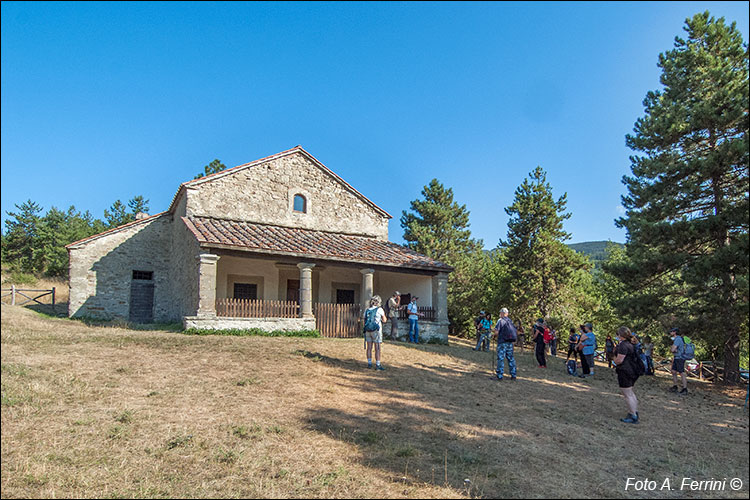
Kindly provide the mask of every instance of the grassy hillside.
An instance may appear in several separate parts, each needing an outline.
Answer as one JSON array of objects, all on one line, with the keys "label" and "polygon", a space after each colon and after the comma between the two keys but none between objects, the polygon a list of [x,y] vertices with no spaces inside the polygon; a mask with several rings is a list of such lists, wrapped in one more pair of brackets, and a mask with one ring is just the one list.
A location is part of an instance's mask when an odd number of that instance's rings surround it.
[{"label": "grassy hillside", "polygon": [[594,261],[601,260],[605,260],[607,256],[606,253],[606,248],[608,244],[614,244],[621,247],[624,246],[623,244],[609,241],[593,241],[591,242],[584,242],[567,245],[572,249],[589,257]]},{"label": "grassy hillside", "polygon": [[[490,355],[471,351],[469,343],[419,346],[384,344],[384,373],[366,369],[361,339],[298,339],[255,337],[192,336],[166,331],[136,331],[114,327],[87,326],[72,320],[43,317],[25,308],[2,306],[2,497],[192,497],[267,497],[445,498],[482,497],[651,497],[653,492],[624,492],[625,478],[671,479],[676,490],[659,492],[659,497],[748,497],[748,421],[743,388],[729,392],[696,382],[687,398],[666,392],[670,382],[662,377],[640,379],[635,389],[641,401],[641,425],[620,424],[625,408],[612,372],[600,365],[593,381],[566,376],[561,360],[552,360],[547,371],[536,368],[531,352],[518,353],[519,380],[498,382],[490,378]],[[686,493],[678,490],[682,476],[700,479],[740,477],[745,483],[741,491]]]}]

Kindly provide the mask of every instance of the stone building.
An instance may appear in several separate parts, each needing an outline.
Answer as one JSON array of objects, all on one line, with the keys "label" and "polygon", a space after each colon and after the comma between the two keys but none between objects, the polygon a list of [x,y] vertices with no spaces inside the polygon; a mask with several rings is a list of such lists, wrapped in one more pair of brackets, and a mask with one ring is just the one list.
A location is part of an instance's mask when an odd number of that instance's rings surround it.
[{"label": "stone building", "polygon": [[[420,322],[421,337],[447,340],[447,277],[451,267],[388,241],[388,220],[392,217],[299,146],[274,155],[181,184],[167,210],[68,245],[70,290],[69,316],[125,320],[144,323],[181,321],[186,328],[259,328],[270,330],[320,329],[332,336],[356,336],[361,308],[374,293],[386,299],[397,289],[407,298],[416,295],[426,317]],[[406,321],[401,321],[400,334],[406,335]]]}]

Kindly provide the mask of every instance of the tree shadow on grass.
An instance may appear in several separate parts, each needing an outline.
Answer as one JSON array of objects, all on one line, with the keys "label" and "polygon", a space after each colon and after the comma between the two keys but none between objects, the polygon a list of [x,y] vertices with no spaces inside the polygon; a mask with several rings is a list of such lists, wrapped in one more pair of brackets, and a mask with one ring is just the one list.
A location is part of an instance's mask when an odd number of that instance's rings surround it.
[{"label": "tree shadow on grass", "polygon": [[[692,405],[663,393],[663,381],[645,381],[635,389],[639,396],[645,425],[631,426],[618,421],[627,412],[613,372],[598,365],[596,379],[582,380],[565,375],[562,368],[537,369],[532,353],[518,354],[518,382],[493,380],[483,354],[462,348],[450,349],[441,346],[439,353],[447,356],[443,365],[389,365],[385,373],[363,369],[361,362],[340,360],[316,352],[303,354],[306,358],[348,370],[341,384],[355,385],[372,396],[351,406],[345,398],[308,409],[304,419],[310,429],[354,446],[360,464],[381,471],[394,482],[447,485],[460,494],[482,497],[531,497],[580,496],[622,496],[625,476],[667,474],[727,474],[710,463],[685,461],[680,438],[674,435],[674,422],[680,422],[681,432],[691,435],[693,444],[733,454],[737,439],[747,441],[747,427],[738,416],[724,411],[712,411],[712,402],[695,399]],[[560,457],[584,458],[592,466],[583,471],[549,467],[560,462]]]}]

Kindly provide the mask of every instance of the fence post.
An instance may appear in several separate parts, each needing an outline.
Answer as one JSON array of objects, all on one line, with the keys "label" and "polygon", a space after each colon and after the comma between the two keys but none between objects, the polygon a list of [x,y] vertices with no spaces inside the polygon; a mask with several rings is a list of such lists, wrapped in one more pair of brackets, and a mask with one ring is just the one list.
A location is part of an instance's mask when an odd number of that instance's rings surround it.
[{"label": "fence post", "polygon": [[56,287],[53,287],[52,290],[52,301],[53,311],[55,307],[55,301]]},{"label": "fence post", "polygon": [[15,305],[16,301],[16,289],[15,285],[11,285],[11,305]]}]

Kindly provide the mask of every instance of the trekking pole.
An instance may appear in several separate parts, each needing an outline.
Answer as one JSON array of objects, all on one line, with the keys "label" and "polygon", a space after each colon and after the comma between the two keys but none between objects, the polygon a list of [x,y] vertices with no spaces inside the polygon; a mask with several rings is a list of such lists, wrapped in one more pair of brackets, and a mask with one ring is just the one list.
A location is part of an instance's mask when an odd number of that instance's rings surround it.
[{"label": "trekking pole", "polygon": [[[494,338],[494,336],[490,336],[490,340],[491,346],[490,345],[491,365],[491,373],[494,374],[496,370],[495,360],[497,356],[497,343]],[[494,344],[494,351],[492,347]]]}]

